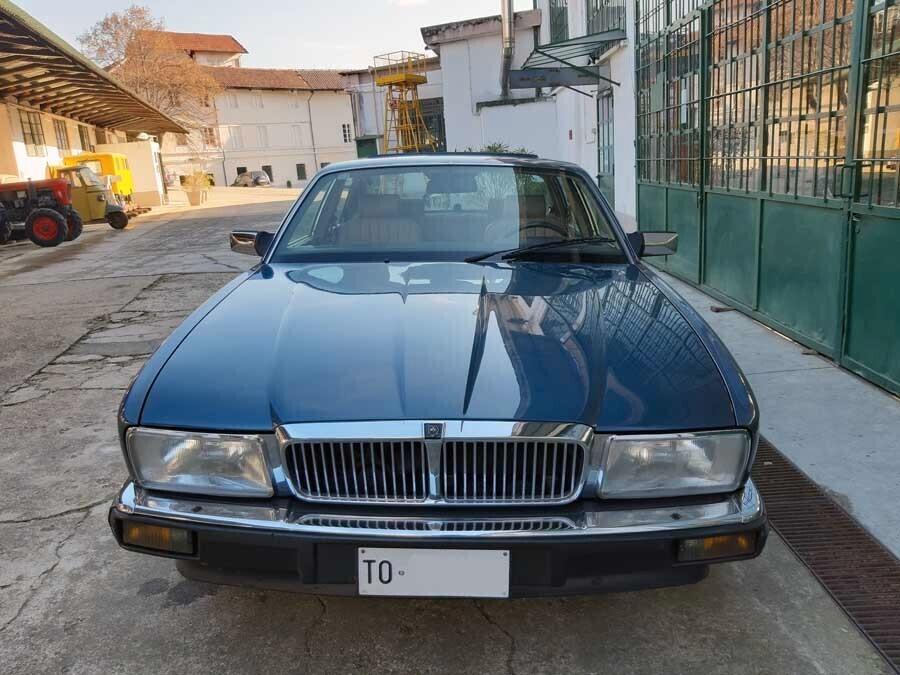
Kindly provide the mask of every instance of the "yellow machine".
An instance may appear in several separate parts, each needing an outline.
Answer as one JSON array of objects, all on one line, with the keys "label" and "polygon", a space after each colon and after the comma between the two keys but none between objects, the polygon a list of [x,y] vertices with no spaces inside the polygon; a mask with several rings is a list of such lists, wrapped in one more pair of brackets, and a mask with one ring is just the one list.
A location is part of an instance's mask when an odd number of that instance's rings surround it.
[{"label": "yellow machine", "polygon": [[376,84],[386,90],[385,101],[385,153],[399,153],[432,151],[436,150],[436,143],[424,123],[421,106],[418,95],[418,86],[427,82],[426,71],[426,56],[415,52],[399,51],[378,56],[374,58]]},{"label": "yellow machine", "polygon": [[78,216],[85,222],[93,222],[105,220],[113,229],[122,229],[128,225],[128,217],[123,208],[116,200],[114,195],[107,188],[105,183],[89,166],[83,165],[64,167],[51,167],[52,178],[64,178],[71,187],[71,204]]},{"label": "yellow machine", "polygon": [[132,173],[129,167],[127,158],[124,154],[114,153],[82,153],[77,155],[67,156],[63,158],[64,165],[68,167],[82,165],[87,166],[92,169],[94,173],[103,178],[110,178],[111,188],[114,196],[124,205],[131,204],[134,188]]}]

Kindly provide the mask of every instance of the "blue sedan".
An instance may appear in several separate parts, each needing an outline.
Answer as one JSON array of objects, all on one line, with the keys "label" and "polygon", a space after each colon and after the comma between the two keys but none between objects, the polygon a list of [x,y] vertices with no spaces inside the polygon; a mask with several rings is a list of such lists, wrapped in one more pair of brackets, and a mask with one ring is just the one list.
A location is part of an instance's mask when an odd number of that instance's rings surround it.
[{"label": "blue sedan", "polygon": [[129,478],[109,511],[110,526],[119,544],[128,550],[173,558],[184,576],[207,581],[320,592],[384,596],[497,597],[583,593],[684,584],[704,579],[710,564],[756,557],[764,546],[767,531],[764,507],[749,475],[758,439],[758,410],[748,383],[727,349],[697,314],[640,259],[674,252],[678,240],[670,233],[624,233],[590,176],[576,166],[524,156],[452,154],[378,158],[331,165],[316,176],[275,232],[232,232],[232,249],[261,259],[195,311],[150,358],[123,400],[118,422]]}]

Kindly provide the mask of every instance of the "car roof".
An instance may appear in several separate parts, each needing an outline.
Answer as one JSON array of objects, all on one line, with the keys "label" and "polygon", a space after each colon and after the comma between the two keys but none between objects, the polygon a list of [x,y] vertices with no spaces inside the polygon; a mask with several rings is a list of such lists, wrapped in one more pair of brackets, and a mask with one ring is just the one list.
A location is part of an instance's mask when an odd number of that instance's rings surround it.
[{"label": "car roof", "polygon": [[424,153],[418,154],[384,155],[368,158],[333,163],[319,172],[323,174],[339,171],[360,169],[389,167],[393,168],[434,166],[507,166],[554,170],[583,171],[580,166],[566,162],[540,158],[535,155],[488,153],[454,153]]}]

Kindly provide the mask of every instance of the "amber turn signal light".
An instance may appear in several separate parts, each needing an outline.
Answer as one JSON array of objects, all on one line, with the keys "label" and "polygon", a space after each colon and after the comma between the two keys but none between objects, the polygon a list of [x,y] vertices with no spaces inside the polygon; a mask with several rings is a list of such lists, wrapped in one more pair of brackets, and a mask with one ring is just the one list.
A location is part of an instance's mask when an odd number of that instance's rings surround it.
[{"label": "amber turn signal light", "polygon": [[743,533],[741,534],[716,536],[694,539],[687,539],[679,542],[678,551],[678,561],[686,562],[739,557],[751,555],[756,551],[757,543],[757,533]]},{"label": "amber turn signal light", "polygon": [[183,554],[194,554],[193,534],[188,530],[179,529],[134,522],[127,522],[123,524],[122,535],[123,543],[146,549]]}]

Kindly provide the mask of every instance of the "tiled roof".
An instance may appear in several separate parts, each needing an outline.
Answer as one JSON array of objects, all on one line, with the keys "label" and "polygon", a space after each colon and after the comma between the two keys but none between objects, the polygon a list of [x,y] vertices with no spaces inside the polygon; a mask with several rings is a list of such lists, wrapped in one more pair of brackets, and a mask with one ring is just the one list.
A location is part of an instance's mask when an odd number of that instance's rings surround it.
[{"label": "tiled roof", "polygon": [[322,70],[272,69],[257,68],[215,67],[209,66],[204,68],[206,72],[213,76],[223,88],[252,89],[300,90],[312,91],[317,90],[325,90],[340,91],[344,89],[343,79],[338,71]]},{"label": "tiled roof", "polygon": [[309,88],[313,90],[344,90],[344,85],[343,78],[340,71],[336,70],[310,70],[302,69],[297,71],[303,79],[309,83]]},{"label": "tiled roof", "polygon": [[189,51],[248,54],[246,49],[231,35],[192,33],[185,33],[166,31],[152,31],[166,38],[178,49]]}]

